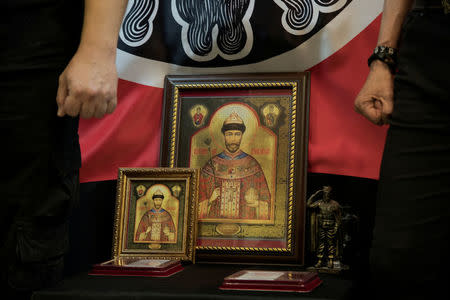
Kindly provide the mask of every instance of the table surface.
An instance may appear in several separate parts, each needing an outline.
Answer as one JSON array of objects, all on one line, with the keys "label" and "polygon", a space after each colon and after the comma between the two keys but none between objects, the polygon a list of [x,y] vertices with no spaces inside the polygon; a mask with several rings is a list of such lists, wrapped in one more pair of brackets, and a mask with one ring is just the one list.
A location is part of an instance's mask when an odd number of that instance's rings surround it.
[{"label": "table surface", "polygon": [[319,273],[319,277],[323,280],[322,284],[310,293],[284,292],[238,291],[223,291],[219,289],[225,277],[243,269],[260,270],[283,270],[298,271],[302,270],[294,267],[255,266],[206,264],[184,265],[184,270],[169,277],[165,278],[130,276],[106,276],[90,275],[83,273],[64,280],[59,286],[34,293],[32,300],[69,299],[148,299],[152,298],[157,299],[237,299],[248,300],[269,298],[326,299],[346,299],[353,282],[344,276]]}]

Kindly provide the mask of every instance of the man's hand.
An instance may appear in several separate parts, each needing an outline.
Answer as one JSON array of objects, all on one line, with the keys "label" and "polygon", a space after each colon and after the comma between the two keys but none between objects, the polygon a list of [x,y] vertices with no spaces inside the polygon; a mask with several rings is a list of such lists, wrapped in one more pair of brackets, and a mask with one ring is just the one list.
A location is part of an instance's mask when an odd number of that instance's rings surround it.
[{"label": "man's hand", "polygon": [[387,66],[383,63],[379,61],[374,61],[371,65],[371,69],[364,85],[355,100],[354,105],[355,111],[359,113],[376,125],[382,125],[387,124],[390,117],[393,111],[393,83],[394,77]]},{"label": "man's hand", "polygon": [[61,117],[65,115],[75,116],[79,115],[83,118],[89,118],[94,117],[99,118],[103,117],[106,113],[112,113],[116,107],[117,101],[117,84],[118,80],[115,62],[115,55],[93,51],[89,51],[89,49],[79,49],[59,78],[59,85],[56,99],[58,106],[58,110],[57,115]]},{"label": "man's hand", "polygon": [[79,115],[84,118],[101,117],[115,109],[117,102],[117,72],[115,63],[117,43],[121,21],[127,4],[127,0],[84,0],[85,7],[82,34],[78,50],[60,77],[57,98],[58,110],[57,114],[61,117],[65,115],[75,116]]}]

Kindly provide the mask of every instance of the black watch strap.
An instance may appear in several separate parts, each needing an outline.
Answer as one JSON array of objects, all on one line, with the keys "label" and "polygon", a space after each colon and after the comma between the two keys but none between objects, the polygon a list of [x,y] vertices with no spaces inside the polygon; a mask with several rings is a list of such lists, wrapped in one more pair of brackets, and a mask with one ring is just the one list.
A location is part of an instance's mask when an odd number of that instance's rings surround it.
[{"label": "black watch strap", "polygon": [[379,60],[386,64],[389,68],[392,74],[395,74],[397,70],[397,54],[398,50],[397,49],[385,46],[377,46],[368,60],[369,67],[374,60]]}]

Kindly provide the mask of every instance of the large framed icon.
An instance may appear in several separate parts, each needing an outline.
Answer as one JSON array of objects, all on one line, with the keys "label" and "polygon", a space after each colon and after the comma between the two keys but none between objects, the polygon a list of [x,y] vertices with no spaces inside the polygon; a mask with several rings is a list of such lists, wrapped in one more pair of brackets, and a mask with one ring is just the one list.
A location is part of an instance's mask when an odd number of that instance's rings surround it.
[{"label": "large framed icon", "polygon": [[161,164],[168,167],[186,167],[199,169],[197,257],[203,261],[289,263],[303,265],[305,209],[305,187],[307,167],[308,117],[309,101],[309,73],[247,74],[187,76],[166,76],[161,156]]},{"label": "large framed icon", "polygon": [[195,262],[195,248],[198,186],[198,170],[186,168],[119,168],[117,191],[116,211],[114,225],[113,258],[129,259],[175,260]]}]

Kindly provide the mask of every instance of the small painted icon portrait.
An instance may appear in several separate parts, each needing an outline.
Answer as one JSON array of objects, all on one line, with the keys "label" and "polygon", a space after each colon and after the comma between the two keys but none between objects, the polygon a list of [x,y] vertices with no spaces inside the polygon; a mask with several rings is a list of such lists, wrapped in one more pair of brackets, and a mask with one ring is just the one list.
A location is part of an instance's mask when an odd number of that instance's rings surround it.
[{"label": "small painted icon portrait", "polygon": [[146,188],[145,186],[141,184],[142,185],[138,185],[136,188],[136,193],[138,197],[142,197],[145,194]]},{"label": "small painted icon portrait", "polygon": [[181,189],[180,185],[174,185],[171,189],[173,193],[173,195],[177,198],[179,197],[181,190],[182,192],[182,187]]},{"label": "small painted icon portrait", "polygon": [[276,126],[280,112],[280,111],[279,107],[275,104],[268,104],[262,107],[262,113],[264,117],[264,122],[266,126],[272,128]]},{"label": "small painted icon portrait", "polygon": [[134,241],[139,242],[157,243],[161,244],[168,243],[176,243],[178,216],[178,199],[172,195],[171,190],[166,186],[162,184],[157,184],[148,188],[147,193],[137,201],[136,227]]},{"label": "small painted icon portrait", "polygon": [[208,110],[202,105],[195,105],[191,110],[190,112],[193,124],[196,127],[201,127],[204,123],[206,117],[208,113]]}]

